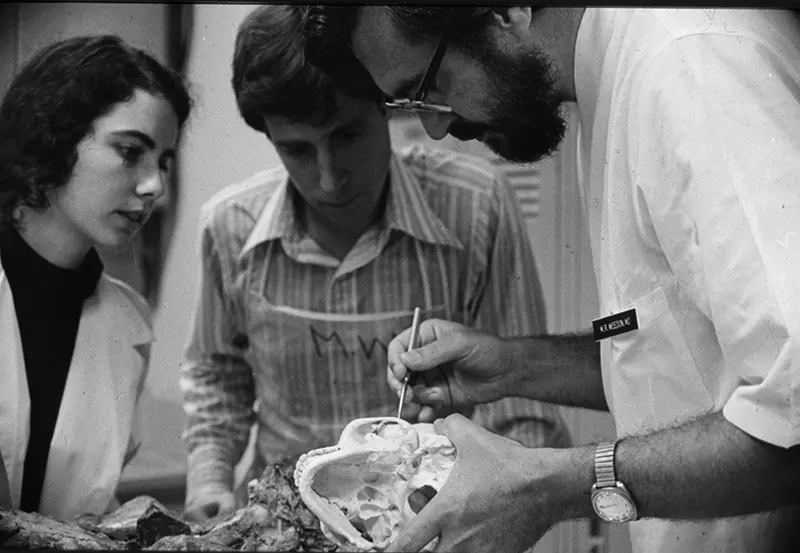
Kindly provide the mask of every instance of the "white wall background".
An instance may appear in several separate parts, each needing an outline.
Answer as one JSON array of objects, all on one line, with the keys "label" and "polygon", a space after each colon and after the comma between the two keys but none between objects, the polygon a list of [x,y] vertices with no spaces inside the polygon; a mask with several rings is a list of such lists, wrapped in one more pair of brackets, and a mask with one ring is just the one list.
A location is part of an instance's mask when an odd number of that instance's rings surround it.
[{"label": "white wall background", "polygon": [[164,62],[165,40],[163,14],[165,9],[164,4],[136,4],[112,2],[108,3],[19,3],[18,63],[25,63],[37,50],[54,41],[83,34],[102,33],[117,34],[134,46],[148,49]]}]

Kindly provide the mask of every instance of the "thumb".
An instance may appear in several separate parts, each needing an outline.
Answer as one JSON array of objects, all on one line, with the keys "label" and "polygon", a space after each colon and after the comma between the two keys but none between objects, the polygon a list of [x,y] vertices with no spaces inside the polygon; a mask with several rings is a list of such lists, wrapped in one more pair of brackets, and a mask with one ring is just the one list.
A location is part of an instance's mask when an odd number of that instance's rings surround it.
[{"label": "thumb", "polygon": [[438,496],[434,496],[428,504],[414,517],[410,520],[395,540],[385,551],[397,553],[402,552],[418,552],[441,533],[441,528],[440,523],[436,516],[442,509],[437,501]]},{"label": "thumb", "polygon": [[452,333],[444,336],[426,345],[419,347],[407,352],[400,354],[399,358],[406,368],[412,371],[424,371],[429,370],[458,359],[465,355],[465,341],[461,339],[459,335]]},{"label": "thumb", "polygon": [[436,419],[433,423],[434,431],[447,437],[453,444],[458,452],[474,439],[476,433],[486,432],[490,432],[460,413],[453,413],[444,418]]}]

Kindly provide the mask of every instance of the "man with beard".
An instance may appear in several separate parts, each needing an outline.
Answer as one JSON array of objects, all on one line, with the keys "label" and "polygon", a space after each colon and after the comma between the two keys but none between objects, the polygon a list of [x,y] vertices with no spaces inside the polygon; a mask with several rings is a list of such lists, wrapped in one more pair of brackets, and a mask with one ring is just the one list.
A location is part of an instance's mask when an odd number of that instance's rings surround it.
[{"label": "man with beard", "polygon": [[781,11],[562,9],[384,6],[337,8],[314,6],[307,11],[307,54],[339,79],[330,59],[351,60],[342,67],[355,76],[366,72],[384,92],[412,106],[416,100],[440,106],[439,112],[419,114],[429,135],[480,139],[508,159],[533,161],[553,151],[564,135],[560,104],[575,101],[580,117],[580,184],[590,232],[601,310],[592,332],[566,336],[535,336],[504,340],[445,321],[426,321],[419,330],[423,346],[407,354],[408,331],[390,344],[388,378],[395,391],[409,371],[443,368],[439,382],[415,385],[412,400],[429,405],[469,405],[510,395],[593,409],[609,409],[616,419],[617,442],[562,450],[521,448],[454,415],[435,424],[458,448],[458,461],[449,480],[393,545],[395,550],[417,550],[439,534],[438,550],[514,552],[529,546],[557,521],[596,514],[608,522],[627,522],[636,553],[796,551],[797,506],[800,501],[800,274],[796,269],[800,260],[800,25],[795,14]]},{"label": "man with beard", "polygon": [[[339,88],[319,70],[304,62],[297,6],[257,6],[243,21],[236,37],[232,84],[239,110],[246,123],[272,143],[282,164],[224,189],[204,205],[201,220],[202,265],[195,321],[181,378],[187,422],[188,473],[186,505],[188,516],[201,520],[231,511],[238,505],[232,473],[248,443],[252,424],[258,429],[251,477],[259,476],[265,464],[337,443],[343,427],[357,417],[396,416],[398,402],[385,380],[388,342],[410,324],[416,306],[423,318],[445,318],[506,336],[545,330],[544,302],[522,216],[506,178],[483,159],[416,146],[396,152],[391,148],[388,115],[381,92],[371,83],[347,83]],[[528,446],[563,447],[570,441],[557,407],[522,398],[507,398],[465,410],[475,423]],[[413,422],[432,408],[417,405],[404,408],[402,417]]]}]

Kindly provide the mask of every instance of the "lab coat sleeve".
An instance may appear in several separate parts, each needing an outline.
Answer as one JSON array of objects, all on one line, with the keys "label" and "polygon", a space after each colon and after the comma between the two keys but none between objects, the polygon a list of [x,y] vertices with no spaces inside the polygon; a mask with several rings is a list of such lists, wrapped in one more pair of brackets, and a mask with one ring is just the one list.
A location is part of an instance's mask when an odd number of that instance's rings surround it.
[{"label": "lab coat sleeve", "polygon": [[685,37],[651,61],[637,98],[632,166],[639,169],[638,182],[642,210],[648,212],[653,226],[654,246],[662,249],[679,282],[713,325],[724,359],[724,369],[736,375],[722,413],[730,422],[756,438],[784,448],[800,443],[799,407],[800,403],[800,230],[800,89],[795,64],[787,64],[767,46],[748,36],[717,34]]},{"label": "lab coat sleeve", "polygon": [[241,328],[239,308],[230,287],[230,268],[235,255],[224,238],[223,224],[215,224],[214,213],[204,213],[201,226],[201,266],[193,324],[186,352],[186,362],[182,369],[180,380],[187,423],[184,435],[188,453],[187,503],[202,495],[233,490],[234,469],[247,446],[250,429],[254,421],[253,405],[255,398],[254,382],[251,368],[242,356],[247,344],[246,334]]},{"label": "lab coat sleeve", "polygon": [[[512,186],[499,169],[495,175],[486,221],[474,238],[472,254],[480,258],[474,266],[484,267],[482,271],[473,276],[472,295],[469,299],[470,315],[476,328],[502,337],[541,335],[546,334],[546,318],[545,303],[537,268],[528,234],[528,230]],[[569,433],[557,406],[522,398],[507,398],[498,401],[477,406],[473,415],[473,421],[496,433],[517,441],[528,447],[564,447],[570,444]]]}]

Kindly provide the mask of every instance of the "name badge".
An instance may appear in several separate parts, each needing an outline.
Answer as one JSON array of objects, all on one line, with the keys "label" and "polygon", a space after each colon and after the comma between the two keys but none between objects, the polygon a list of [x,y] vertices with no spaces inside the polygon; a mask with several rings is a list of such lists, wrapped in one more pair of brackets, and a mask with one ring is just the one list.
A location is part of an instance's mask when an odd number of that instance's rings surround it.
[{"label": "name badge", "polygon": [[634,330],[638,329],[638,321],[635,308],[594,320],[593,321],[594,339],[598,341]]}]

